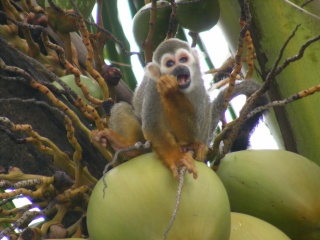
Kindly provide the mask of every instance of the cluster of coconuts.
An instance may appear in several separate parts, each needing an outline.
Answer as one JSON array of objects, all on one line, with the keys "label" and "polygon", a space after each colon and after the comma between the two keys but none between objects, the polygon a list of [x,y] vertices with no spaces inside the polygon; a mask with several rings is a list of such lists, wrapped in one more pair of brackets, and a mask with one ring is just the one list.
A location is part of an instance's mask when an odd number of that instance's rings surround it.
[{"label": "cluster of coconuts", "polygon": [[[320,167],[311,161],[300,155],[282,150],[247,150],[228,154],[223,159],[217,173],[203,163],[196,162],[196,167],[198,171],[198,178],[194,179],[190,174],[186,174],[181,196],[181,201],[177,214],[166,239],[215,240],[320,240]],[[133,159],[111,170],[105,175],[106,189],[102,179],[97,183],[90,198],[87,213],[87,222],[90,240],[108,239],[117,240],[126,240],[163,239],[172,215],[175,206],[178,183],[173,177],[171,171],[161,163],[154,153],[148,153]]]},{"label": "cluster of coconuts", "polygon": [[[177,9],[176,13],[177,23],[184,28],[197,33],[209,30],[216,24],[220,15],[219,0],[201,0],[197,1],[191,0],[176,0]],[[156,20],[155,29],[153,37],[153,47],[155,48],[165,39],[169,25],[169,20],[172,10],[170,1],[161,0],[157,2]],[[133,19],[133,32],[136,43],[141,48],[147,37],[149,27],[151,3],[148,3],[141,8],[135,15]]]}]

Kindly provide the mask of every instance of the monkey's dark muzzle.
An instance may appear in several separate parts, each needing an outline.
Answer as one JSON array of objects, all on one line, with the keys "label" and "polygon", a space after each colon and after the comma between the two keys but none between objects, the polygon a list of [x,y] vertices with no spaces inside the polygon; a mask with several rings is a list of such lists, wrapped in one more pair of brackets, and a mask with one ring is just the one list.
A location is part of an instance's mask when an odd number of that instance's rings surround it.
[{"label": "monkey's dark muzzle", "polygon": [[172,75],[176,77],[179,85],[180,90],[181,89],[185,89],[189,87],[191,83],[190,72],[190,70],[185,66],[178,66],[172,71]]}]

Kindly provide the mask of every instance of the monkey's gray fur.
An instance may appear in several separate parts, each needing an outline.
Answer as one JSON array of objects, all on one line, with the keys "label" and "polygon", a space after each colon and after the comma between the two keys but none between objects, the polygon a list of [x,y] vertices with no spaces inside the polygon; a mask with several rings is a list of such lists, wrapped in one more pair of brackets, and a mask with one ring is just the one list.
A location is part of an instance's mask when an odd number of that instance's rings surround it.
[{"label": "monkey's gray fur", "polygon": [[[180,89],[193,105],[196,112],[196,123],[194,129],[186,129],[186,131],[193,131],[196,141],[202,142],[208,147],[213,139],[214,132],[220,120],[224,113],[223,106],[226,89],[222,90],[214,101],[210,102],[209,97],[205,88],[201,74],[199,63],[195,52],[186,42],[176,39],[169,39],[160,44],[154,53],[152,62],[146,66],[146,73],[141,83],[134,93],[132,104],[133,108],[128,103],[118,103],[112,108],[109,123],[111,129],[124,136],[127,134],[123,131],[122,126],[125,122],[128,116],[134,117],[141,125],[142,133],[152,131],[157,133],[159,139],[162,139],[162,134],[167,134],[161,131],[161,129],[169,126],[164,117],[163,108],[157,88],[157,78],[168,73],[161,71],[161,60],[165,54],[175,54],[178,50],[185,49],[196,59],[191,66],[191,85],[186,89]],[[232,93],[231,99],[242,94],[250,96],[261,86],[253,80],[246,80],[236,84]],[[255,125],[262,114],[256,116],[254,123],[251,123],[250,132]],[[264,96],[262,101],[257,104],[264,105],[268,99]],[[159,77],[154,71],[157,66],[159,70]]]}]

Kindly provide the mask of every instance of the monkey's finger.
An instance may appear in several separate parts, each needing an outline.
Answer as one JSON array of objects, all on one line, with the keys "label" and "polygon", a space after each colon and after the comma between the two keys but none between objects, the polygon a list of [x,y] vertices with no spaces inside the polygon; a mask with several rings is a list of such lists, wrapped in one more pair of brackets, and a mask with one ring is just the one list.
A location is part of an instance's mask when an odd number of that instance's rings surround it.
[{"label": "monkey's finger", "polygon": [[196,179],[197,179],[197,175],[198,177],[197,172],[193,172],[193,178]]},{"label": "monkey's finger", "polygon": [[187,166],[188,173],[193,174],[193,178],[196,179],[197,179],[197,177],[198,175],[196,170],[195,167],[192,167],[188,168]]},{"label": "monkey's finger", "polygon": [[193,178],[196,179],[197,179],[198,174],[197,173],[196,169],[195,168],[190,171],[188,172],[193,174]]},{"label": "monkey's finger", "polygon": [[98,131],[96,135],[94,136],[94,140],[97,141],[99,141],[103,138],[107,138],[109,134],[108,135],[108,131],[109,130],[106,129]]},{"label": "monkey's finger", "polygon": [[100,139],[100,143],[102,147],[107,147],[107,139],[103,137],[103,138]]},{"label": "monkey's finger", "polygon": [[173,165],[173,166],[170,167],[174,177],[176,180],[179,180],[179,176],[178,169],[177,167]]},{"label": "monkey's finger", "polygon": [[197,171],[194,164],[194,160],[193,160],[189,153],[186,153],[190,155],[186,155],[189,156],[182,159],[182,161],[183,165],[186,166],[188,172],[193,174],[194,179],[198,178],[197,177]]},{"label": "monkey's finger", "polygon": [[197,151],[196,150],[195,159],[199,161],[204,162],[205,158],[206,160],[207,151],[208,153],[208,148],[204,145],[200,145]]}]

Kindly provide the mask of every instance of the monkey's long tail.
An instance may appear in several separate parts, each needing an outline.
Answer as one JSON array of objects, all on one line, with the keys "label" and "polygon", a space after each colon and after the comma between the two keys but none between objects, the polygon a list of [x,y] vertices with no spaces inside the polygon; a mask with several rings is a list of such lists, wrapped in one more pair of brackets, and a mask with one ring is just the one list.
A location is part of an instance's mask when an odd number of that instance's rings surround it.
[{"label": "monkey's long tail", "polygon": [[[250,118],[246,120],[240,131],[238,136],[233,143],[230,152],[244,150],[248,148],[249,144],[249,139],[250,135],[262,117],[264,112],[261,112],[254,115]],[[234,87],[232,94],[231,92],[230,100],[240,95],[244,95],[248,98],[256,91],[262,86],[253,80],[242,80],[244,81],[237,82]],[[224,112],[224,101],[227,88],[223,88],[215,99],[212,104],[212,113],[213,115],[212,120],[212,124],[213,130],[217,128],[218,123],[223,116]],[[267,104],[269,100],[266,94],[264,94],[257,100],[252,108],[253,109],[260,106]]]}]

